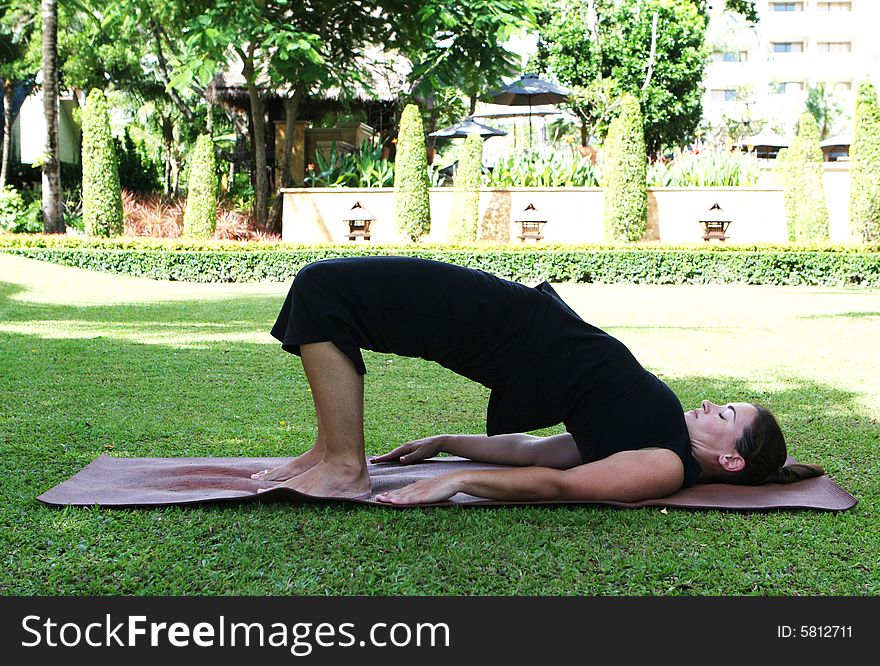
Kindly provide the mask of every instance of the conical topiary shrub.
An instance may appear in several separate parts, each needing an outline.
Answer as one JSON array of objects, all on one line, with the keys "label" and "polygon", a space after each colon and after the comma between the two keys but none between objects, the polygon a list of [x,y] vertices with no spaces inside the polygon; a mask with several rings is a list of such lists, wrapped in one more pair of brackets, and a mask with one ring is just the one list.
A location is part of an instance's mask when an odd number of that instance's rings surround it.
[{"label": "conical topiary shrub", "polygon": [[784,193],[786,217],[790,240],[801,242],[824,240],[829,237],[829,219],[824,190],[823,157],[820,145],[818,126],[813,115],[805,112],[799,120],[797,133],[789,148],[783,149],[777,157],[777,167],[780,172]]},{"label": "conical topiary shrub", "polygon": [[110,129],[107,101],[102,91],[94,88],[88,95],[82,115],[82,183],[83,221],[86,233],[92,236],[115,236],[122,234],[124,225],[121,193],[116,152]]},{"label": "conical topiary shrub", "polygon": [[213,143],[209,135],[198,136],[191,158],[190,173],[184,220],[183,235],[196,238],[208,238],[212,236],[216,228],[218,180],[216,170],[216,160]]},{"label": "conical topiary shrub", "polygon": [[397,228],[414,242],[430,231],[430,218],[429,183],[424,127],[419,109],[415,104],[409,104],[404,108],[401,118],[397,141],[394,184]]},{"label": "conical topiary shrub", "polygon": [[471,134],[466,138],[455,178],[455,198],[449,225],[449,237],[454,242],[475,242],[478,238],[480,188],[482,183],[483,138],[477,134]]},{"label": "conical topiary shrub", "polygon": [[851,229],[856,236],[866,242],[880,242],[880,109],[876,90],[870,82],[865,81],[858,87],[856,106],[854,117],[852,144],[850,148],[850,170],[851,178],[849,215]]},{"label": "conical topiary shrub", "polygon": [[620,115],[611,122],[605,146],[604,218],[606,238],[613,241],[636,242],[642,238],[647,228],[647,159],[642,116],[638,100],[630,94],[623,94]]}]

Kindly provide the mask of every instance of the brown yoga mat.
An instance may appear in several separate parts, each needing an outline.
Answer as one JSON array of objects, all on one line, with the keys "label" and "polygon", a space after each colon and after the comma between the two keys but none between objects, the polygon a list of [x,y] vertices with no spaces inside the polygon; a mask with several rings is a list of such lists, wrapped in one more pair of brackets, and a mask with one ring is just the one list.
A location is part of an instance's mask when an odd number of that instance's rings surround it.
[{"label": "brown yoga mat", "polygon": [[[41,502],[56,506],[148,507],[225,501],[280,500],[295,502],[328,501],[327,498],[314,498],[280,486],[261,493],[257,489],[279,485],[272,482],[252,480],[250,474],[283,464],[288,458],[119,458],[102,455],[79,472],[38,497]],[[498,502],[461,494],[435,506],[492,506],[518,504],[599,504],[630,508],[650,506],[745,511],[780,509],[809,509],[839,511],[851,509],[858,501],[825,475],[788,485],[738,486],[727,484],[698,484],[663,498],[638,502]],[[369,465],[372,482],[372,498],[363,500],[330,500],[388,507],[374,499],[377,494],[402,487],[414,481],[453,471],[471,469],[500,469],[504,466],[481,463],[454,457],[442,457],[409,465],[391,463]]]}]

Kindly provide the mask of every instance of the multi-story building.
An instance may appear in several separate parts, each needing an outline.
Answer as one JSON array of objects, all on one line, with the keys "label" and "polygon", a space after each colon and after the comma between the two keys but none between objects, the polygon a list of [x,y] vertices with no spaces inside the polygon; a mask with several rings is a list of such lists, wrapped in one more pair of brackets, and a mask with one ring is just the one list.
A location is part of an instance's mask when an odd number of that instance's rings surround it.
[{"label": "multi-story building", "polygon": [[843,112],[832,129],[834,133],[849,132],[856,90],[860,81],[867,78],[880,84],[880,0],[820,0],[774,1],[759,0],[756,4],[761,19],[757,25],[751,26],[741,16],[724,11],[722,1],[715,2],[707,37],[713,52],[705,77],[704,118],[714,127],[724,124],[726,118],[756,128],[790,134],[798,117],[804,110],[810,88],[823,82],[828,93],[840,106]]}]

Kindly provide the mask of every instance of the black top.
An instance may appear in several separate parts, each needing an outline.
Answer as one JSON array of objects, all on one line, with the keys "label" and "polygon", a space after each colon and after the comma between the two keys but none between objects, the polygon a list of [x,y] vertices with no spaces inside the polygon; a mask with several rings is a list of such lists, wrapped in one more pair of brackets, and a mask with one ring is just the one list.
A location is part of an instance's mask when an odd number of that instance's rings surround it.
[{"label": "black top", "polygon": [[546,281],[534,289],[479,271],[441,262],[404,257],[363,257],[320,261],[304,267],[297,275],[271,332],[285,350],[299,355],[299,345],[330,340],[351,359],[358,373],[367,373],[360,349],[428,359],[491,389],[487,413],[487,435],[526,432],[563,423],[574,439],[584,462],[599,460],[619,451],[654,447],[672,449],[684,462],[684,487],[694,484],[701,471],[692,454],[681,403],[667,385],[643,368],[623,344],[605,332],[583,321],[558,295]]}]

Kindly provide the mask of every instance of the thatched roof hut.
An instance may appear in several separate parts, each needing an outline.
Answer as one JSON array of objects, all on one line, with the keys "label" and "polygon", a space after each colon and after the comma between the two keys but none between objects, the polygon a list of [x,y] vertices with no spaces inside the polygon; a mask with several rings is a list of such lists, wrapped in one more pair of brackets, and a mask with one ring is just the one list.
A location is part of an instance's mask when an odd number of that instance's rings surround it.
[{"label": "thatched roof hut", "polygon": [[[405,85],[405,69],[400,61],[391,60],[384,56],[365,59],[361,66],[366,82],[352,81],[351,86],[333,88],[319,95],[308,95],[301,101],[297,119],[316,121],[327,113],[346,113],[361,111],[365,114],[364,122],[380,133],[392,132],[399,96]],[[242,73],[241,63],[231,63],[230,70],[216,75],[206,90],[206,97],[209,102],[245,113],[249,111],[250,105],[246,80]],[[257,82],[263,92],[270,123],[284,118],[283,100],[290,94],[283,86],[273,88],[265,77]]]}]

